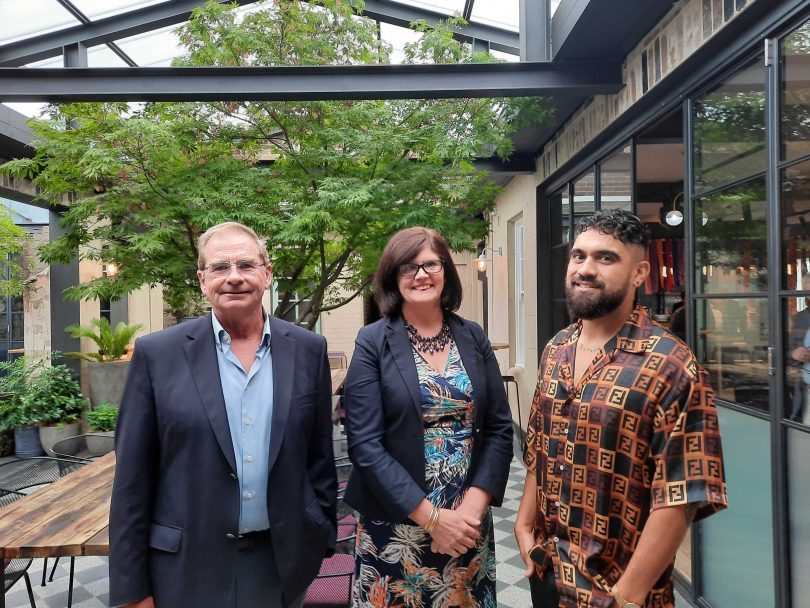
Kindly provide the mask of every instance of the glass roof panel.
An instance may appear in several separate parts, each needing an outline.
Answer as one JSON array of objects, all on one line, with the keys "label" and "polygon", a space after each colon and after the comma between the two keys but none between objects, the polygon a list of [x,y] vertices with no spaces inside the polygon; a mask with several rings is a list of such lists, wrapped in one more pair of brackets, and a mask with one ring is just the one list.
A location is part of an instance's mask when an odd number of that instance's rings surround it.
[{"label": "glass roof panel", "polygon": [[6,106],[30,118],[34,118],[39,117],[42,111],[48,104],[40,102],[4,102],[2,105]]},{"label": "glass roof panel", "polygon": [[519,0],[476,0],[473,5],[470,21],[476,22],[517,32],[519,29]]},{"label": "glass roof panel", "polygon": [[107,67],[128,67],[128,64],[116,54],[106,45],[99,45],[88,49],[88,67],[94,68]]},{"label": "glass roof panel", "polygon": [[404,48],[407,43],[419,40],[420,34],[413,30],[385,23],[380,23],[380,31],[381,39],[392,47],[390,60],[392,64],[401,64],[404,60]]},{"label": "glass roof panel", "polygon": [[451,15],[457,12],[460,14],[463,12],[465,0],[392,0],[397,3],[414,6],[446,14]]},{"label": "glass roof panel", "polygon": [[77,25],[79,25],[79,21],[73,17],[70,13],[54,0],[27,0],[23,2],[16,0],[0,0],[0,44],[4,44]]},{"label": "glass roof panel", "polygon": [[148,67],[169,66],[172,60],[182,54],[183,50],[179,43],[179,39],[174,32],[182,25],[178,24],[115,41],[119,47],[134,60],[139,67]]},{"label": "glass roof panel", "polygon": [[165,2],[168,0],[70,0],[81,12],[91,20],[97,20],[152,5]]}]

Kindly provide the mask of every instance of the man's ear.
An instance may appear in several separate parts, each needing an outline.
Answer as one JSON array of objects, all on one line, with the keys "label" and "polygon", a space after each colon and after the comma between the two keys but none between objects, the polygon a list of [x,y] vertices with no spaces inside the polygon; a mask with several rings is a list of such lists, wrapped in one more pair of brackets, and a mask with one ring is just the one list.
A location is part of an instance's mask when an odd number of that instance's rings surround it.
[{"label": "man's ear", "polygon": [[633,282],[635,287],[639,287],[644,283],[650,272],[651,266],[647,260],[642,260],[636,264],[633,275]]}]

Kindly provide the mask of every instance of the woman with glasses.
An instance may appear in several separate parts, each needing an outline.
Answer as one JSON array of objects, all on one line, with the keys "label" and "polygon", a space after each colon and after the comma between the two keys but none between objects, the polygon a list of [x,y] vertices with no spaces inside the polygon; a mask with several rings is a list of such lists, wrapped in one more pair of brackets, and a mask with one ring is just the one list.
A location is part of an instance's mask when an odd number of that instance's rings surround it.
[{"label": "woman with glasses", "polygon": [[512,457],[512,423],[500,371],[488,340],[479,325],[455,314],[462,300],[461,283],[446,242],[434,229],[411,227],[395,234],[385,248],[375,275],[375,297],[384,317],[360,331],[344,387],[349,455],[354,465],[344,500],[361,514],[357,536],[354,606],[496,606],[494,539],[490,506],[501,504]]}]

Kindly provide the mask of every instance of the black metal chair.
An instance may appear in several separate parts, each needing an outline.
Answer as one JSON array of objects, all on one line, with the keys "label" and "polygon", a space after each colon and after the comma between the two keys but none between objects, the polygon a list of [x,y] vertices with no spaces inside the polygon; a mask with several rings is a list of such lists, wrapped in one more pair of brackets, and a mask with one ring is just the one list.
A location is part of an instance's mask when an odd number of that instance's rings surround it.
[{"label": "black metal chair", "polygon": [[[0,492],[10,492],[19,493],[52,483],[83,466],[88,461],[72,458],[50,457],[35,457],[11,461],[0,465]],[[70,575],[68,597],[68,608],[71,606],[75,557],[71,557]],[[41,586],[45,586],[46,582],[48,559],[44,558]],[[59,559],[57,558],[53,566],[48,580],[52,582]]]},{"label": "black metal chair", "polygon": [[337,539],[335,553],[322,561],[319,573],[308,589],[303,604],[305,608],[330,608],[347,607],[351,605],[355,569],[354,550],[357,528],[357,513],[342,501],[344,485],[340,488],[341,478],[347,479],[351,469],[351,463],[347,464],[338,464],[338,477],[339,481],[337,523]]},{"label": "black metal chair", "polygon": [[[30,578],[27,572],[33,560],[29,558],[25,559],[21,558],[16,558],[3,561],[3,571],[4,593],[7,593],[22,577],[25,582],[31,607],[36,608],[36,604],[31,583]],[[5,507],[23,497],[24,493],[8,490],[4,490],[0,489],[0,508]]]},{"label": "black metal chair", "polygon": [[104,455],[114,450],[114,437],[109,435],[89,434],[83,434],[63,439],[55,443],[52,450],[57,457],[89,461]]}]

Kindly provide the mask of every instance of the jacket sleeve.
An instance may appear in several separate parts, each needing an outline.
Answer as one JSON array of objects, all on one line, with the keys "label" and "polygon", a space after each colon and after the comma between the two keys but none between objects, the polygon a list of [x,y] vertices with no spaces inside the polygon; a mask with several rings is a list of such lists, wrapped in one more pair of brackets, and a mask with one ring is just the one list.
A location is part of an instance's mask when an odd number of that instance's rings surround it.
[{"label": "jacket sleeve", "polygon": [[482,330],[477,324],[469,322],[471,326],[477,349],[482,356],[485,367],[487,393],[485,399],[480,401],[486,407],[483,418],[482,439],[483,444],[471,484],[487,491],[492,495],[492,506],[501,506],[509,474],[510,464],[513,457],[513,429],[511,415],[498,363],[489,341]]},{"label": "jacket sleeve", "polygon": [[368,331],[361,331],[356,341],[356,345],[344,386],[349,456],[362,480],[389,513],[398,520],[404,520],[427,495],[402,465],[391,456],[384,443],[385,418],[382,397],[382,385],[386,380],[381,377],[379,356]]},{"label": "jacket sleeve", "polygon": [[[318,356],[319,364],[317,379],[318,387],[318,396],[316,418],[308,451],[307,470],[317,499],[325,516],[330,520],[336,532],[337,484],[332,438],[331,403],[331,384],[326,341],[321,339],[321,351]],[[335,551],[336,533],[331,535],[327,545],[327,557]]]},{"label": "jacket sleeve", "polygon": [[138,339],[128,373],[118,419],[115,438],[116,469],[111,502],[109,531],[110,539],[109,569],[110,579],[110,605],[119,605],[135,602],[152,594],[149,574],[148,540],[159,451],[154,395],[146,354],[142,341]]}]

